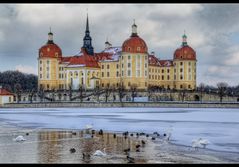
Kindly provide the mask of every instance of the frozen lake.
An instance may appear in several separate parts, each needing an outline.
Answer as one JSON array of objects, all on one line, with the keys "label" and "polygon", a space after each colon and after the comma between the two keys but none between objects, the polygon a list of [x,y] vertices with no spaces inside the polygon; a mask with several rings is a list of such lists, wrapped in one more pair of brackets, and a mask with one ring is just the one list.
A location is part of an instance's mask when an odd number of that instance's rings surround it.
[{"label": "frozen lake", "polygon": [[98,130],[101,129],[108,131],[115,131],[122,132],[120,131],[139,132],[152,133],[156,131],[161,135],[171,128],[172,132],[171,142],[188,146],[190,146],[193,139],[198,139],[199,137],[208,139],[211,143],[206,148],[220,151],[239,152],[239,135],[238,131],[239,127],[239,109],[224,109],[212,108],[208,109],[202,108],[198,109],[178,108],[36,108],[8,109],[0,108],[0,121],[16,125],[20,127],[31,128],[83,129],[84,129],[87,124],[93,124],[94,129]]}]

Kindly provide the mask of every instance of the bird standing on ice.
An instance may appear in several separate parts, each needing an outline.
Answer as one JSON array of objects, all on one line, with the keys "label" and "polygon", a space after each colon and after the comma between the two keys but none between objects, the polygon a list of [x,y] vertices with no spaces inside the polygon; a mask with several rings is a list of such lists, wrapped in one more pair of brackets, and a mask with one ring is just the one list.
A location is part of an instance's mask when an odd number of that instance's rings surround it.
[{"label": "bird standing on ice", "polygon": [[95,156],[106,156],[107,155],[105,151],[107,149],[105,148],[104,147],[103,152],[99,150],[96,150],[94,154],[92,155]]},{"label": "bird standing on ice", "polygon": [[89,124],[91,125],[87,125],[86,124],[85,129],[89,130],[93,128],[93,124]]},{"label": "bird standing on ice", "polygon": [[14,140],[14,141],[18,142],[27,140],[22,136],[20,135],[21,136],[17,136]]},{"label": "bird standing on ice", "polygon": [[199,138],[199,143],[204,147],[202,148],[206,148],[206,144],[207,146],[210,142],[209,141],[205,139]]}]

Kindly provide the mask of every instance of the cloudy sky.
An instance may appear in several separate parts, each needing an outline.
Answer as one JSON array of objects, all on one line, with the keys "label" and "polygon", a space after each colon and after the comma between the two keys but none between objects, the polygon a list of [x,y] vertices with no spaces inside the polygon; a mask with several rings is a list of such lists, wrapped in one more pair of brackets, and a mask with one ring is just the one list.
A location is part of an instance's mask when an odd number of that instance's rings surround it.
[{"label": "cloudy sky", "polygon": [[239,15],[239,4],[137,4],[0,4],[0,71],[11,70],[19,70],[23,72],[37,74],[37,65],[38,49],[47,42],[47,35],[50,26],[54,35],[54,42],[60,46],[64,56],[71,56],[77,53],[80,49],[83,43],[83,39],[85,28],[87,10],[88,8],[91,37],[96,52],[102,51],[107,37],[114,46],[120,46],[130,35],[134,18],[138,27],[138,33],[146,42],[150,52],[154,51],[157,56],[161,59],[172,59],[174,51],[181,45],[182,36],[185,29],[188,39],[188,44],[197,52],[197,83],[203,83],[211,85],[215,85],[217,82],[224,81],[233,86],[239,84],[239,23],[238,19]]}]

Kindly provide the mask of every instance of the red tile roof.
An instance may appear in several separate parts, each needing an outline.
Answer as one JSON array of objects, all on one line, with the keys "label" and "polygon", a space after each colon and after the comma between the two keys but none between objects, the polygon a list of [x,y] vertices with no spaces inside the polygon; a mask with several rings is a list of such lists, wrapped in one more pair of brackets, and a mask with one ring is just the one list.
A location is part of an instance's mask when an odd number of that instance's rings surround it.
[{"label": "red tile roof", "polygon": [[164,66],[168,67],[169,66],[173,66],[173,61],[171,60],[159,60],[156,56],[152,55],[149,55],[149,65],[152,66],[159,66],[164,67]]},{"label": "red tile roof", "polygon": [[[58,58],[62,57],[62,53],[61,48],[57,45],[53,43],[54,44],[47,44],[43,46],[39,49],[39,57],[42,57],[40,58],[45,57],[56,58],[60,57]],[[57,56],[56,54],[57,52]]]},{"label": "red tile roof", "polygon": [[0,96],[9,95],[13,95],[11,96],[15,95],[11,93],[5,89],[1,88],[0,89]]},{"label": "red tile roof", "polygon": [[[122,52],[137,53],[147,53],[148,49],[146,44],[144,40],[138,36],[131,36],[131,37],[124,41],[123,45],[122,46]],[[140,48],[140,50],[137,49]]]},{"label": "red tile roof", "polygon": [[186,45],[187,46],[182,46],[182,47],[175,50],[174,55],[174,59],[190,60],[196,60],[196,53],[190,46]]},{"label": "red tile roof", "polygon": [[82,65],[86,67],[89,67],[100,68],[98,63],[93,56],[87,54],[87,53],[84,48],[81,49],[82,55],[78,56],[74,56],[70,58],[68,66],[75,65]]}]

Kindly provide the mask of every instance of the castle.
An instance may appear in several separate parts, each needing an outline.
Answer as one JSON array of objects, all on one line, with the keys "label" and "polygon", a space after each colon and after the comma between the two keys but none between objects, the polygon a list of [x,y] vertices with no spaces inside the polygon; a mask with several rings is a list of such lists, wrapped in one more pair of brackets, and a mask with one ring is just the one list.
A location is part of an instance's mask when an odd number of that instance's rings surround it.
[{"label": "castle", "polygon": [[98,86],[102,88],[110,87],[114,87],[116,88],[123,85],[126,90],[128,90],[134,87],[140,90],[147,90],[149,86],[156,86],[167,89],[182,90],[180,89],[193,90],[196,88],[196,52],[188,45],[185,33],[182,37],[182,46],[174,51],[173,59],[167,60],[161,60],[154,55],[154,53],[149,54],[147,44],[137,33],[137,26],[134,22],[132,26],[132,32],[130,37],[124,41],[121,47],[113,47],[107,40],[105,43],[105,49],[99,53],[95,53],[92,44],[92,39],[90,35],[88,15],[87,15],[85,35],[83,39],[83,46],[77,55],[65,57],[62,54],[62,50],[53,40],[53,34],[50,30],[48,34],[48,40],[46,44],[39,49],[38,66],[38,88],[41,88],[45,90],[58,90],[71,89],[76,90],[80,87],[83,87],[88,90],[93,89]]}]

